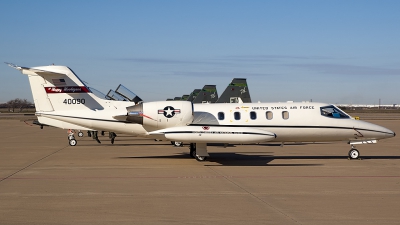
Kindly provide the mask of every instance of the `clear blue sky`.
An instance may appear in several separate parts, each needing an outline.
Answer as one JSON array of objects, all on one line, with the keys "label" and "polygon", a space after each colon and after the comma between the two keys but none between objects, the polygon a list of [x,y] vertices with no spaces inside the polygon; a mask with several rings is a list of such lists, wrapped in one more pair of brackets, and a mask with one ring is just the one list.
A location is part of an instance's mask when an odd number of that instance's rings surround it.
[{"label": "clear blue sky", "polygon": [[[193,89],[202,87],[206,84],[216,84],[220,95],[233,77],[247,78],[252,100],[265,102],[310,100],[331,103],[377,104],[380,97],[383,104],[400,103],[400,1],[369,1],[365,0],[305,1],[196,1],[182,0],[154,1],[150,0],[136,1],[50,1],[38,0],[34,1],[2,0],[0,4],[0,61],[30,67],[54,64],[70,66],[88,84],[104,92],[122,83],[146,101],[161,100],[190,93]],[[32,100],[28,78],[4,64],[0,66],[0,103],[17,97]]]}]

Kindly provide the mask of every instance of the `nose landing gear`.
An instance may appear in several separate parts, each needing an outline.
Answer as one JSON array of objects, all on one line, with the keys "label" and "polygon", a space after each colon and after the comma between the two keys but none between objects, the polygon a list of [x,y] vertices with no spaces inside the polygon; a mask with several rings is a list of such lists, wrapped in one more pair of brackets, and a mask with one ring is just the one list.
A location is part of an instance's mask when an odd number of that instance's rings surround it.
[{"label": "nose landing gear", "polygon": [[361,159],[359,158],[360,154],[359,151],[356,149],[355,148],[352,144],[351,147],[352,147],[348,154],[350,160],[353,159]]}]

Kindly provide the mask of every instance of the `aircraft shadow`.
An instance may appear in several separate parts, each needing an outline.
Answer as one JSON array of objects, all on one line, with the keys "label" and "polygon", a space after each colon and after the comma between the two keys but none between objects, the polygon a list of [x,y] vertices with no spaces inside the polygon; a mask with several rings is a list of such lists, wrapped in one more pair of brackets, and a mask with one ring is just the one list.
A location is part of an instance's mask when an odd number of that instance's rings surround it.
[{"label": "aircraft shadow", "polygon": [[[308,163],[289,163],[271,164],[272,161],[277,159],[288,160],[336,160],[334,159],[348,160],[348,156],[307,156],[309,155],[301,156],[284,156],[262,155],[252,155],[236,153],[209,153],[210,157],[204,162],[205,166],[276,166],[283,167],[306,166],[322,166],[325,164],[319,163],[312,164]],[[164,156],[144,156],[116,157],[119,159],[137,159],[141,158],[154,159],[189,159],[193,160],[190,155],[185,153],[180,154]],[[400,156],[363,156],[360,160],[387,159],[400,159]],[[216,163],[220,165],[207,165],[207,162]]]},{"label": "aircraft shadow", "polygon": [[220,165],[205,165],[208,166],[276,166],[280,167],[315,166],[322,166],[323,164],[296,163],[289,163],[271,164],[271,162],[278,158],[274,156],[270,155],[251,155],[236,153],[210,153],[210,156],[207,161],[217,163]]},{"label": "aircraft shadow", "polygon": [[[256,164],[264,163],[268,163],[274,160],[280,159],[283,160],[333,160],[337,159],[344,160],[348,160],[348,156],[311,156],[307,155],[301,156],[285,156],[263,155],[247,155],[235,153],[210,153],[210,158],[207,160],[210,162],[215,162],[223,165],[240,163],[238,164],[244,164],[256,162]],[[400,156],[360,156],[360,160],[370,160],[385,159],[387,160],[400,159]],[[267,166],[319,166],[324,164],[273,164]]]},{"label": "aircraft shadow", "polygon": [[362,156],[362,155],[359,157],[363,160],[376,159],[400,159],[400,156]]},{"label": "aircraft shadow", "polygon": [[[275,159],[277,159],[273,156],[267,155],[249,155],[237,153],[209,153],[210,157],[203,163],[211,162],[221,164],[219,165],[204,165],[207,166],[320,166],[324,164],[292,164],[294,163],[288,164],[268,164]],[[137,159],[141,158],[154,159],[187,159],[196,160],[191,158],[189,154],[183,153],[180,154],[164,156],[144,156],[116,157],[119,159]]]}]

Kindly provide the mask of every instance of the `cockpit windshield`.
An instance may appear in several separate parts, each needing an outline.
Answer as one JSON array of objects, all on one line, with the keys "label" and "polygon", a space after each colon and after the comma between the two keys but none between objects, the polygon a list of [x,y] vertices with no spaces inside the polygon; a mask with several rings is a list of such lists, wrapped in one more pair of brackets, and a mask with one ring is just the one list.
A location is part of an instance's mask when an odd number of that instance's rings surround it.
[{"label": "cockpit windshield", "polygon": [[322,107],[320,107],[321,115],[332,118],[351,118],[348,115],[338,108],[332,105],[328,106]]}]

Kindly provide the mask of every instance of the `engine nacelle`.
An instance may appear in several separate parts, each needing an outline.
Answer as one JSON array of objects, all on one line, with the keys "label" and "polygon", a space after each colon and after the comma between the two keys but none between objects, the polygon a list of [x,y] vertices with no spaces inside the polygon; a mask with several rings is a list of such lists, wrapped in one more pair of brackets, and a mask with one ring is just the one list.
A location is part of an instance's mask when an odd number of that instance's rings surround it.
[{"label": "engine nacelle", "polygon": [[194,117],[193,114],[193,106],[191,102],[187,101],[160,101],[158,102],[147,102],[133,106],[127,107],[127,119],[125,120],[135,123],[142,124],[147,131],[151,131],[160,129],[178,126],[185,126],[192,123]]}]

